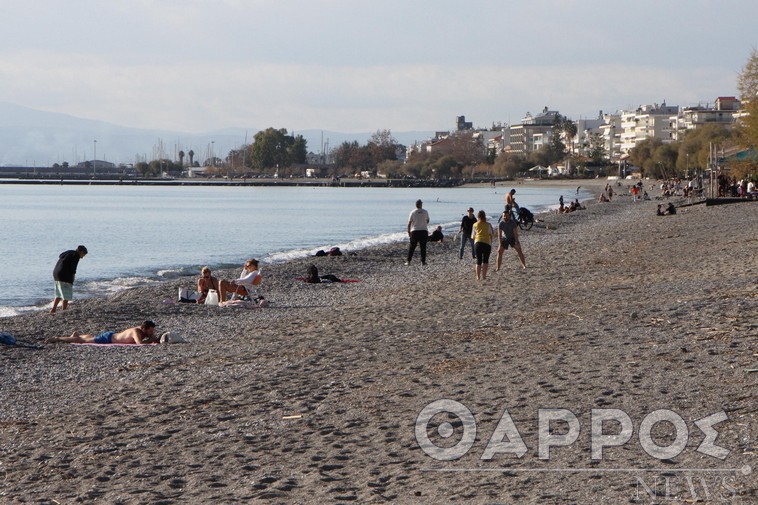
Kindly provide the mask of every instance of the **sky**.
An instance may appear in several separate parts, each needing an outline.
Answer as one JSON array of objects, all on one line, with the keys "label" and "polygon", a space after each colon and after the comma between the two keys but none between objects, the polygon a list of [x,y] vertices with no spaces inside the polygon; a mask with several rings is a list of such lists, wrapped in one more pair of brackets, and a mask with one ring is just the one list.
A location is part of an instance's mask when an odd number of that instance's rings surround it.
[{"label": "sky", "polygon": [[517,123],[528,113],[537,114],[546,106],[574,120],[655,103],[686,106],[714,102],[718,96],[736,96],[736,78],[758,42],[758,0],[431,0],[3,0],[0,4],[0,101],[124,126],[200,133],[227,128],[323,129],[344,132],[436,130],[453,130],[456,116],[463,115],[477,127]]}]

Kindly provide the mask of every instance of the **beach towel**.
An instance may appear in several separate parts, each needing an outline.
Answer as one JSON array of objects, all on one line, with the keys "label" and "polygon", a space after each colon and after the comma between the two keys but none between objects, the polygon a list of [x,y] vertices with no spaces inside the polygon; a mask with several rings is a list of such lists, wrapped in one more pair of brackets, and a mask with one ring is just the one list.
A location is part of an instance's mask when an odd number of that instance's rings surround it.
[{"label": "beach towel", "polygon": [[[356,279],[345,279],[341,278],[335,282],[348,283],[354,283],[361,282],[360,280]],[[296,280],[307,282],[308,278],[304,277],[297,277]],[[322,283],[327,284],[331,283],[334,283],[334,281],[322,280],[321,284]]]},{"label": "beach towel", "polygon": [[250,309],[266,307],[270,304],[268,301],[262,298],[261,298],[256,301],[250,301],[235,299],[237,300],[231,300],[219,303],[220,308]]},{"label": "beach towel", "polygon": [[131,346],[136,347],[153,346],[158,344],[154,342],[152,343],[142,344],[130,343],[132,344],[120,343],[101,344],[91,343],[71,343],[70,345],[88,346],[101,347],[116,347]]}]

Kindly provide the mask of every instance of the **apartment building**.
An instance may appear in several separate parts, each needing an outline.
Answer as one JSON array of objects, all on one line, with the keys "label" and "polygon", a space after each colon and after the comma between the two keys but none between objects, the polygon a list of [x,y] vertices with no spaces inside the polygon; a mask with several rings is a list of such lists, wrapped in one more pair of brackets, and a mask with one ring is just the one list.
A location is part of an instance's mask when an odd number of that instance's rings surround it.
[{"label": "apartment building", "polygon": [[676,116],[679,111],[679,107],[664,104],[643,105],[633,111],[621,111],[621,120],[620,149],[621,153],[629,153],[638,142],[651,137],[660,139],[665,143],[673,142],[673,131],[670,119],[672,115]]},{"label": "apartment building", "polygon": [[527,155],[532,152],[539,150],[539,148],[549,143],[553,128],[560,117],[559,111],[552,111],[545,107],[543,111],[535,117],[529,113],[523,118],[520,124],[515,124],[510,127],[510,153],[518,155]]},{"label": "apartment building", "polygon": [[718,97],[713,106],[703,105],[682,108],[681,112],[677,115],[670,118],[671,126],[674,140],[681,140],[687,131],[708,124],[716,124],[724,127],[730,129],[735,125],[736,119],[741,108],[741,102],[735,97]]}]

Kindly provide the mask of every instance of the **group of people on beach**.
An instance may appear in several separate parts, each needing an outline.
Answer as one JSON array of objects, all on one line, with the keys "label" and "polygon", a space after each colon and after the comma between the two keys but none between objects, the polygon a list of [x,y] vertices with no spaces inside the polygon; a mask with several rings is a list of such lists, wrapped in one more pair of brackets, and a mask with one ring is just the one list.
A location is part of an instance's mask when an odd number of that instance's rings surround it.
[{"label": "group of people on beach", "polygon": [[[229,293],[244,299],[250,297],[254,290],[261,282],[261,278],[258,260],[251,258],[245,262],[242,272],[239,278],[232,280],[219,279],[213,276],[209,267],[205,266],[201,270],[201,276],[197,282],[197,294],[196,303],[200,304],[205,303],[210,293],[215,292],[219,302],[224,301]],[[55,294],[50,314],[55,315],[60,304],[62,310],[66,310],[73,297],[73,287],[79,262],[83,258],[89,253],[85,245],[80,245],[75,249],[62,252],[53,270],[54,286]],[[74,331],[70,336],[50,337],[47,342],[110,344],[143,344],[157,342],[154,335],[155,323],[149,320],[143,322],[141,326],[127,329],[120,332],[107,331],[98,335],[84,334]]]},{"label": "group of people on beach", "polygon": [[262,280],[259,268],[259,263],[257,259],[251,258],[245,262],[239,278],[232,280],[220,280],[212,275],[211,269],[207,266],[202,267],[201,272],[201,276],[197,282],[197,290],[198,296],[196,300],[196,304],[205,304],[210,292],[215,292],[219,303],[226,301],[227,296],[230,292],[233,297],[238,296],[242,298],[252,298],[251,294],[254,292],[255,286],[259,286]]},{"label": "group of people on beach", "polygon": [[563,195],[561,195],[559,199],[559,208],[555,211],[559,214],[573,212],[577,210],[583,210],[586,208],[580,204],[578,197],[567,206],[564,203]]},{"label": "group of people on beach", "polygon": [[[502,258],[505,251],[510,248],[515,251],[523,268],[527,267],[519,239],[518,231],[519,227],[515,213],[518,209],[518,205],[515,200],[516,189],[511,189],[506,195],[505,200],[506,204],[497,226],[497,234],[489,222],[485,211],[481,210],[474,216],[474,207],[469,207],[461,221],[459,232],[461,239],[458,259],[462,260],[468,244],[471,250],[472,258],[476,261],[475,272],[477,280],[485,280],[487,275],[492,248],[492,243],[497,236],[498,248],[496,266],[496,271],[500,271],[502,264]],[[423,207],[423,202],[419,199],[416,203],[416,208],[412,210],[409,216],[407,227],[407,231],[409,238],[409,246],[405,266],[410,265],[417,247],[420,249],[421,266],[426,265],[427,253],[427,243],[429,239],[428,227],[430,221],[428,212]],[[439,225],[434,232],[441,236],[441,229]]]}]

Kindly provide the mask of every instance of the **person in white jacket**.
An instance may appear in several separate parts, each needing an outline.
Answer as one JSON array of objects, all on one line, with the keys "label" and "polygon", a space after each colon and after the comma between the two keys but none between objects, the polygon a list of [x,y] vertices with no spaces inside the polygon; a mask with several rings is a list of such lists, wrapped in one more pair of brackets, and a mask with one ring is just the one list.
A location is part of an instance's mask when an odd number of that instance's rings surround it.
[{"label": "person in white jacket", "polygon": [[225,302],[227,293],[234,293],[243,296],[249,296],[253,291],[254,287],[260,284],[261,280],[259,266],[257,259],[249,259],[244,265],[240,278],[231,281],[221,280],[219,283],[219,302]]}]

